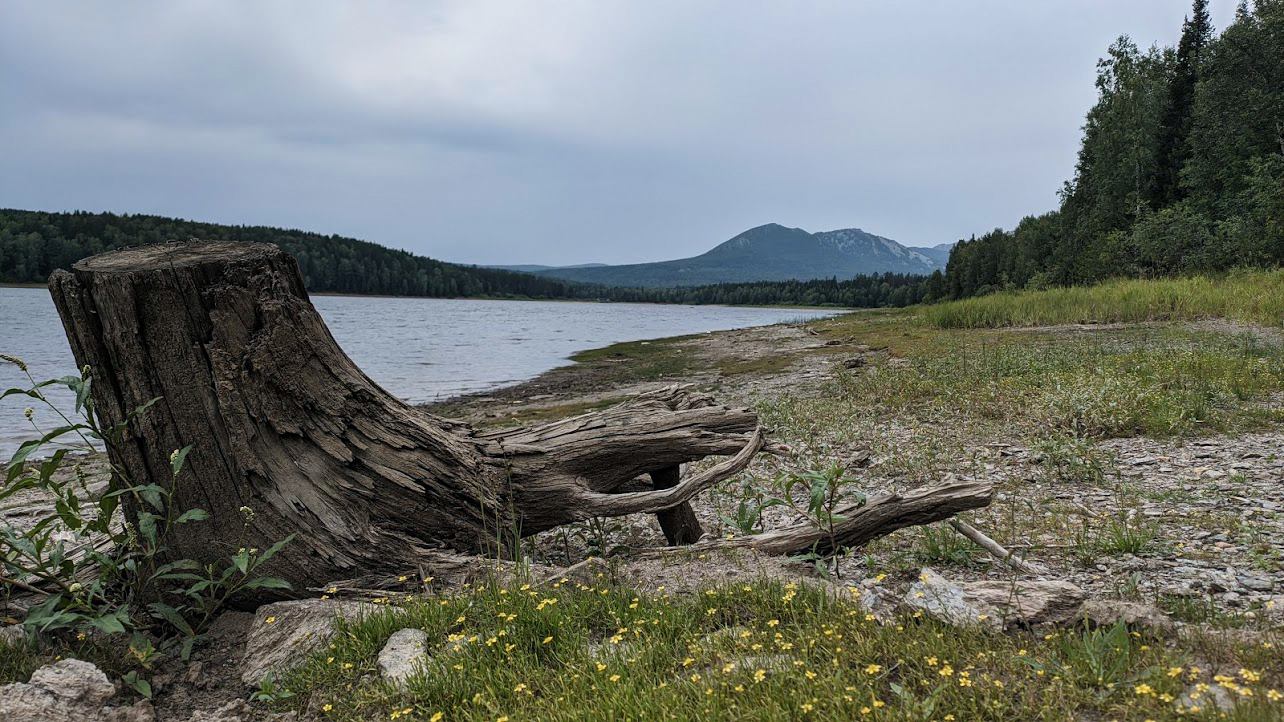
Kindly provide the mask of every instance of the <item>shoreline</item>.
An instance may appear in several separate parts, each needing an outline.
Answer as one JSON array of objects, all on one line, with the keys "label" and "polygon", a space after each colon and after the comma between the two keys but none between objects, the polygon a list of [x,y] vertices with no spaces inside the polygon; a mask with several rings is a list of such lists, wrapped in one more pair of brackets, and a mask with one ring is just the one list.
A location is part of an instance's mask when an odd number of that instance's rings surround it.
[{"label": "shoreline", "polygon": [[[838,314],[871,309],[834,306],[825,306],[778,304],[706,304],[672,303],[637,301],[618,301],[587,299],[492,296],[446,297],[355,293],[328,291],[308,291],[309,296],[357,298],[424,300],[478,301],[552,302],[561,303],[598,303],[689,307],[712,306],[732,308],[753,308],[816,311],[829,311]],[[22,283],[0,282],[0,288],[29,289],[48,289],[45,283]]]},{"label": "shoreline", "polygon": [[853,351],[848,343],[823,340],[811,325],[845,317],[851,312],[826,318],[783,322],[769,325],[623,342],[573,353],[564,364],[517,383],[416,405],[427,412],[486,426],[551,420],[596,410],[622,402],[640,393],[675,384],[692,385],[703,391],[740,397],[753,396],[827,374],[834,365],[833,356]]}]

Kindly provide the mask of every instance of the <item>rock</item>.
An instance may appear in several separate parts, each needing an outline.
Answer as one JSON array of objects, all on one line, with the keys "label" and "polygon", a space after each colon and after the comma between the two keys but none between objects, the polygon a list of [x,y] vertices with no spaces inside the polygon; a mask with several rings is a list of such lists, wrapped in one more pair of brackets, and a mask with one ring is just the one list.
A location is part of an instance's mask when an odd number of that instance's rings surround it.
[{"label": "rock", "polygon": [[1006,626],[1032,626],[1061,625],[1071,621],[1076,617],[1086,597],[1086,593],[1076,585],[1065,581],[984,581],[964,583],[960,585],[969,601],[979,600],[998,611]]},{"label": "rock", "polygon": [[865,609],[866,613],[874,617],[876,622],[886,625],[891,623],[895,620],[896,610],[896,605],[893,599],[887,593],[875,586],[864,589],[858,591],[857,602]]},{"label": "rock", "polygon": [[191,687],[198,689],[206,689],[209,685],[209,680],[204,670],[203,662],[198,661],[190,663],[184,674],[184,682]]},{"label": "rock", "polygon": [[0,626],[0,644],[15,646],[25,643],[28,638],[27,632],[23,626],[17,624]]},{"label": "rock", "polygon": [[997,628],[1001,626],[997,610],[981,600],[970,600],[960,586],[948,581],[930,569],[923,569],[918,580],[911,585],[904,598],[905,605],[946,623],[961,626],[979,625]]},{"label": "rock", "polygon": [[1262,574],[1242,574],[1237,576],[1237,580],[1240,586],[1248,590],[1264,592],[1269,592],[1273,590],[1275,585],[1274,580]]},{"label": "rock", "polygon": [[1193,685],[1182,695],[1177,704],[1178,708],[1192,714],[1214,710],[1222,712],[1229,712],[1235,707],[1235,701],[1228,690],[1218,685],[1201,684]]},{"label": "rock", "polygon": [[211,711],[203,711],[199,710],[193,713],[185,722],[250,722],[255,719],[254,711],[245,699],[237,699]]},{"label": "rock", "polygon": [[117,692],[104,673],[91,663],[74,659],[66,659],[40,668],[33,673],[29,683],[16,683],[0,686],[0,719],[27,722],[63,722],[70,720],[89,722],[154,722],[155,715],[149,702],[144,701],[132,706],[112,708],[106,704]]},{"label": "rock", "polygon": [[373,613],[379,609],[375,604],[334,600],[309,599],[274,603],[260,607],[257,611],[247,636],[245,653],[241,665],[241,680],[248,687],[257,687],[270,672],[278,677],[303,661],[306,656],[326,644],[334,632],[334,621],[339,618],[354,619]]},{"label": "rock", "polygon": [[415,628],[405,628],[394,632],[378,655],[378,665],[384,677],[398,686],[404,686],[408,679],[422,670],[425,661],[428,636],[423,630]]},{"label": "rock", "polygon": [[1095,626],[1113,626],[1121,622],[1127,625],[1144,627],[1160,630],[1168,629],[1174,626],[1172,621],[1154,605],[1126,601],[1093,599],[1083,603],[1076,617]]},{"label": "rock", "polygon": [[1043,626],[1064,624],[1074,620],[1087,594],[1076,585],[1065,581],[985,581],[954,583],[944,579],[930,569],[923,569],[918,582],[912,584],[904,600],[905,604],[947,623],[962,625],[975,624],[997,628],[1008,626]]},{"label": "rock", "polygon": [[721,646],[725,646],[728,644],[734,644],[737,639],[741,638],[744,633],[750,631],[742,625],[733,625],[735,626],[722,627],[709,633],[704,635],[697,643],[700,648],[707,651],[714,650]]},{"label": "rock", "polygon": [[156,716],[154,708],[150,700],[143,699],[128,707],[116,707],[106,712],[103,718],[104,722],[156,722]]},{"label": "rock", "polygon": [[612,643],[608,640],[596,643],[590,643],[587,650],[590,658],[596,661],[605,663],[609,662],[628,661],[637,655],[638,647],[635,643],[627,640],[617,643]]},{"label": "rock", "polygon": [[796,659],[787,655],[773,655],[769,656],[754,656],[738,658],[734,661],[738,669],[752,672],[760,669],[770,673],[781,673],[792,674],[796,668],[793,663]]},{"label": "rock", "polygon": [[842,363],[843,367],[847,369],[857,369],[865,366],[867,362],[864,357],[855,357],[844,360]]}]

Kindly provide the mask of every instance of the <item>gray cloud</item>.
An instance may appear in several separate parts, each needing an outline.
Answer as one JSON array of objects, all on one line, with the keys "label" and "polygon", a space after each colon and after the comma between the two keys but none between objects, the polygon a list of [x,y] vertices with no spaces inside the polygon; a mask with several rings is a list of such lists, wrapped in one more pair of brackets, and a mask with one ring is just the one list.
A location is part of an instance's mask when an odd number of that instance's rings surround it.
[{"label": "gray cloud", "polygon": [[[632,262],[695,254],[747,227],[771,221],[815,230],[855,226],[917,246],[955,240],[1053,207],[1057,188],[1072,170],[1082,116],[1092,101],[1095,60],[1115,36],[1127,32],[1142,45],[1173,42],[1188,4],[1181,0],[1006,2],[595,2],[215,2],[117,3],[16,1],[0,6],[0,206],[147,212],[233,223],[263,223],[351,235],[449,260],[468,262]],[[1227,22],[1234,2],[1214,2],[1214,21]]]}]

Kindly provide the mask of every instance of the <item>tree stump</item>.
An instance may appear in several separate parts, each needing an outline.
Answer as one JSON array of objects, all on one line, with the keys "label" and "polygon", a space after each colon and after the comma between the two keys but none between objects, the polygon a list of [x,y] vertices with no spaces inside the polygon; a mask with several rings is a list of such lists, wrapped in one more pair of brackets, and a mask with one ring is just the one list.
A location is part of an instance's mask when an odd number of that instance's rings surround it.
[{"label": "tree stump", "polygon": [[[171,485],[169,455],[180,447],[193,447],[172,496],[179,509],[205,508],[208,521],[174,527],[165,542],[171,557],[218,563],[242,547],[264,548],[293,533],[298,536],[262,572],[293,583],[293,597],[337,579],[403,574],[415,568],[444,577],[476,566],[476,554],[502,554],[516,539],[594,516],[658,513],[670,542],[692,542],[701,533],[687,502],[698,493],[746,468],[765,443],[756,415],[673,386],[613,408],[529,428],[484,433],[404,404],[374,383],[342,352],[310,301],[294,259],[271,244],[214,241],[161,244],[121,250],[86,259],[52,275],[49,286],[78,364],[91,367],[93,400],[103,425],[116,424],[144,402],[160,399],[147,413],[130,422],[124,442],[109,449],[110,460],[135,484]],[[988,503],[989,489],[973,485],[941,510],[941,516]],[[677,467],[714,454],[731,458],[679,480]],[[929,509],[858,536],[874,536],[933,516]],[[261,590],[248,604],[274,599],[280,591]],[[770,549],[788,552],[788,539],[777,535]],[[139,510],[124,496],[126,517],[133,522]],[[654,481],[646,491],[631,491],[646,474]]]}]

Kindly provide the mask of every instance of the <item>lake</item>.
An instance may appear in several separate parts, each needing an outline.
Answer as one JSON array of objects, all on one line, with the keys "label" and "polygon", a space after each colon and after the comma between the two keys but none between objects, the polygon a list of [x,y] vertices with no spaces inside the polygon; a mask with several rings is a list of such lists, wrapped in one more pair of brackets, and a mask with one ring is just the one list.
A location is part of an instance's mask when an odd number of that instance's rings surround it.
[{"label": "lake", "polygon": [[[576,352],[620,342],[766,325],[832,315],[825,311],[714,306],[329,296],[311,298],[343,350],[373,379],[391,393],[408,402],[421,403],[518,383],[563,364]],[[24,359],[37,380],[74,373],[76,366],[48,291],[38,288],[0,288],[0,352]],[[0,458],[7,460],[19,443],[34,434],[22,414],[29,401],[25,396],[0,400]],[[0,363],[0,388],[28,385],[25,378],[13,365]],[[45,429],[58,425],[49,410],[36,409],[35,420]],[[69,393],[57,397],[70,413]]]}]

